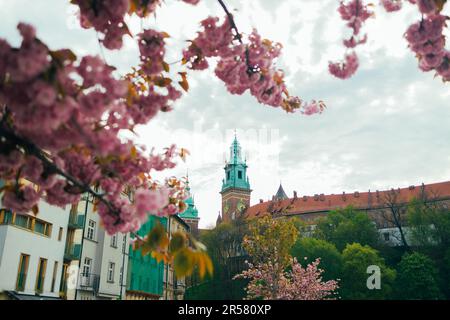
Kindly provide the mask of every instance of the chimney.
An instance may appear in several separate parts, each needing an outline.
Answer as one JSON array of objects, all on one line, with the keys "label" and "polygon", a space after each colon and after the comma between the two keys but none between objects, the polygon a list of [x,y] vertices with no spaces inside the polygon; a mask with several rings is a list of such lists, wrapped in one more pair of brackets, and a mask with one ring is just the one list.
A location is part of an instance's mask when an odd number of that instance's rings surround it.
[{"label": "chimney", "polygon": [[343,191],[342,196],[343,201],[346,201],[346,196],[345,191]]},{"label": "chimney", "polygon": [[295,191],[293,191],[293,195],[294,199],[297,199],[297,192]]},{"label": "chimney", "polygon": [[264,202],[263,199],[259,199],[259,203],[263,203]]}]

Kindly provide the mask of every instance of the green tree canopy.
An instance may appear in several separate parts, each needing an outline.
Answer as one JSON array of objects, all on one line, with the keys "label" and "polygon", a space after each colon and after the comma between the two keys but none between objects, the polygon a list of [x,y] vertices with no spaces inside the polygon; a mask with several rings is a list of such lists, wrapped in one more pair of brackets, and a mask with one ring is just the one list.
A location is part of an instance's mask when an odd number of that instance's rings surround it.
[{"label": "green tree canopy", "polygon": [[204,281],[200,282],[196,274],[194,273],[192,286],[186,292],[185,299],[215,299],[219,300],[238,299],[242,299],[245,295],[244,288],[248,282],[242,279],[232,280],[234,275],[241,272],[245,266],[243,262],[246,258],[242,249],[242,243],[244,235],[247,231],[247,225],[241,220],[235,220],[229,223],[224,222],[216,226],[214,229],[201,232],[200,236],[200,240],[206,245],[208,254],[213,262],[214,269],[214,273],[212,277],[207,277]]},{"label": "green tree canopy", "polygon": [[320,258],[319,268],[324,270],[323,278],[326,280],[336,279],[341,277],[342,267],[342,257],[335,245],[324,240],[312,238],[299,238],[295,243],[291,250],[292,256],[297,258],[298,261],[304,266],[314,261],[315,259]]},{"label": "green tree canopy", "polygon": [[299,232],[291,220],[272,219],[269,215],[265,217],[252,221],[249,226],[249,232],[245,235],[243,245],[244,249],[249,255],[254,263],[265,263],[269,258],[273,263],[278,262],[282,268],[287,265],[291,256],[289,253],[296,240]]},{"label": "green tree canopy", "polygon": [[[348,244],[343,251],[342,256],[343,263],[341,280],[340,285],[340,291],[342,299],[387,299],[392,297],[393,288],[393,284],[395,280],[396,274],[395,270],[387,267],[385,264],[384,259],[380,257],[378,251],[366,245],[364,246],[358,243],[351,244]],[[381,288],[370,290],[367,286],[367,279],[371,274],[367,273],[368,267],[373,265],[380,267],[381,277]]]},{"label": "green tree canopy", "polygon": [[415,244],[429,248],[431,247],[441,251],[443,251],[450,246],[450,209],[439,204],[433,203],[428,203],[415,199],[409,203],[407,212],[408,224],[410,226],[412,238]]},{"label": "green tree canopy", "polygon": [[408,253],[403,256],[397,267],[398,275],[396,281],[396,287],[397,297],[400,299],[429,299],[427,300],[438,299],[442,297],[438,286],[438,273],[433,261],[427,256],[417,252],[408,254]]},{"label": "green tree canopy", "polygon": [[349,206],[348,208],[332,211],[324,217],[320,218],[315,229],[314,236],[321,239],[334,243],[339,250],[343,250],[347,244],[355,243],[359,243],[362,245],[368,245],[375,248],[378,244],[379,236],[375,225],[365,213],[357,210]]}]

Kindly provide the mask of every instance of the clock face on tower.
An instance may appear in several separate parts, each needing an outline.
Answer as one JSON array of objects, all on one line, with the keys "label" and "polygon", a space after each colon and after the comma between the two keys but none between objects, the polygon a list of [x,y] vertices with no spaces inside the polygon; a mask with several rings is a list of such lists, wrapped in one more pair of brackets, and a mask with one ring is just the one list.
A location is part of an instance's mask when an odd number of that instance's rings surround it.
[{"label": "clock face on tower", "polygon": [[242,199],[240,199],[237,205],[237,207],[238,211],[242,211],[245,207],[245,205]]}]

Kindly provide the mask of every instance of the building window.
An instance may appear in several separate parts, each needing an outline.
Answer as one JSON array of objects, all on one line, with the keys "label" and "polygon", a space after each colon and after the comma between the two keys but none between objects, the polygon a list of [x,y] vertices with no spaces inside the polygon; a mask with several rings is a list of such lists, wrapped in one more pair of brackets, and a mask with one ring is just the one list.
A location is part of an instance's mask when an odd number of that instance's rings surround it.
[{"label": "building window", "polygon": [[384,239],[386,242],[390,240],[390,234],[386,232],[387,233],[383,233]]},{"label": "building window", "polygon": [[37,293],[41,293],[43,292],[45,277],[47,261],[47,259],[41,258],[40,257],[39,261],[37,273],[37,276],[35,289]]},{"label": "building window", "polygon": [[16,291],[24,291],[27,275],[29,260],[29,255],[25,254],[21,254],[19,262],[17,278],[16,283]]},{"label": "building window", "polygon": [[92,259],[85,257],[82,271],[82,275],[85,277],[89,276],[92,263]]},{"label": "building window", "polygon": [[111,244],[110,242],[111,247],[117,248],[117,233],[115,236],[114,234],[111,238]]},{"label": "building window", "polygon": [[228,170],[227,175],[227,180],[230,180],[230,173]]},{"label": "building window", "polygon": [[37,233],[50,237],[51,236],[52,224],[46,222],[27,215],[13,213],[7,210],[0,210],[0,224],[11,224],[28,230]]},{"label": "building window", "polygon": [[114,281],[114,277],[115,263],[109,262],[108,267],[107,281],[111,283],[115,282]]},{"label": "building window", "polygon": [[242,179],[242,171],[238,171],[238,179]]},{"label": "building window", "polygon": [[51,292],[54,292],[56,280],[58,266],[58,262],[56,260],[54,263],[53,273],[52,275]]},{"label": "building window", "polygon": [[0,212],[0,224],[10,224],[12,221],[12,217],[13,215],[11,211],[3,209],[1,209]]},{"label": "building window", "polygon": [[37,233],[45,235],[49,237],[51,236],[51,231],[52,225],[48,223],[38,220],[33,219],[34,228],[33,231]]},{"label": "building window", "polygon": [[17,226],[31,230],[31,220],[29,216],[16,214],[15,216],[14,223]]},{"label": "building window", "polygon": [[62,272],[61,273],[60,286],[59,291],[62,292],[66,293],[67,291],[67,278],[68,274],[67,272],[68,268],[68,264],[63,264]]},{"label": "building window", "polygon": [[96,222],[92,220],[89,220],[87,232],[87,238],[91,240],[94,240],[94,238]]},{"label": "building window", "polygon": [[123,235],[122,244],[122,253],[125,254],[126,254],[126,250],[127,238],[126,239],[127,235],[125,235],[127,234]]},{"label": "building window", "polygon": [[61,241],[62,239],[63,231],[63,227],[60,227],[59,230],[58,237],[58,241]]}]

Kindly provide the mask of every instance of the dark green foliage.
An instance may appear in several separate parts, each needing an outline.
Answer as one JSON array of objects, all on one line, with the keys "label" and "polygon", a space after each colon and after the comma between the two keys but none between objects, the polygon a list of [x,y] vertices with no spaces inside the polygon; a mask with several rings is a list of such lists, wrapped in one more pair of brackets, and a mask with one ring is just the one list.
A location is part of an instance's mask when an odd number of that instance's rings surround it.
[{"label": "dark green foliage", "polygon": [[[378,251],[368,246],[363,246],[357,243],[347,245],[342,254],[343,265],[340,285],[341,287],[340,292],[342,299],[388,299],[392,297],[393,285],[396,274],[395,270],[390,268],[385,265],[384,259],[380,257]],[[371,274],[367,274],[367,268],[372,265],[379,266],[381,273],[381,288],[370,290],[367,286],[367,279]]]},{"label": "dark green foliage", "polygon": [[243,237],[247,229],[246,224],[239,220],[229,223],[221,223],[215,229],[206,231],[201,234],[200,239],[206,246],[214,267],[214,273],[212,277],[207,276],[203,281],[196,281],[186,290],[185,299],[226,300],[241,300],[245,295],[244,289],[247,283],[247,280],[231,280],[234,276],[242,271],[245,267],[244,263],[246,256],[242,249],[242,243]]},{"label": "dark green foliage", "polygon": [[291,249],[291,255],[294,257],[304,266],[312,262],[317,258],[320,258],[320,262],[319,267],[324,270],[323,276],[324,280],[333,280],[341,277],[342,267],[342,257],[335,245],[324,240],[312,238],[299,238]]},{"label": "dark green foliage", "polygon": [[379,235],[375,225],[369,218],[366,213],[356,210],[351,207],[346,208],[330,212],[326,217],[319,219],[315,232],[315,237],[334,243],[338,250],[343,250],[347,244],[355,243],[359,243],[363,245],[368,245],[375,248],[378,244]]},{"label": "dark green foliage", "polygon": [[396,282],[396,291],[398,299],[437,299],[442,298],[442,296],[438,286],[438,273],[434,263],[430,258],[423,254],[416,252],[409,254],[405,254],[397,267],[398,274]]}]

